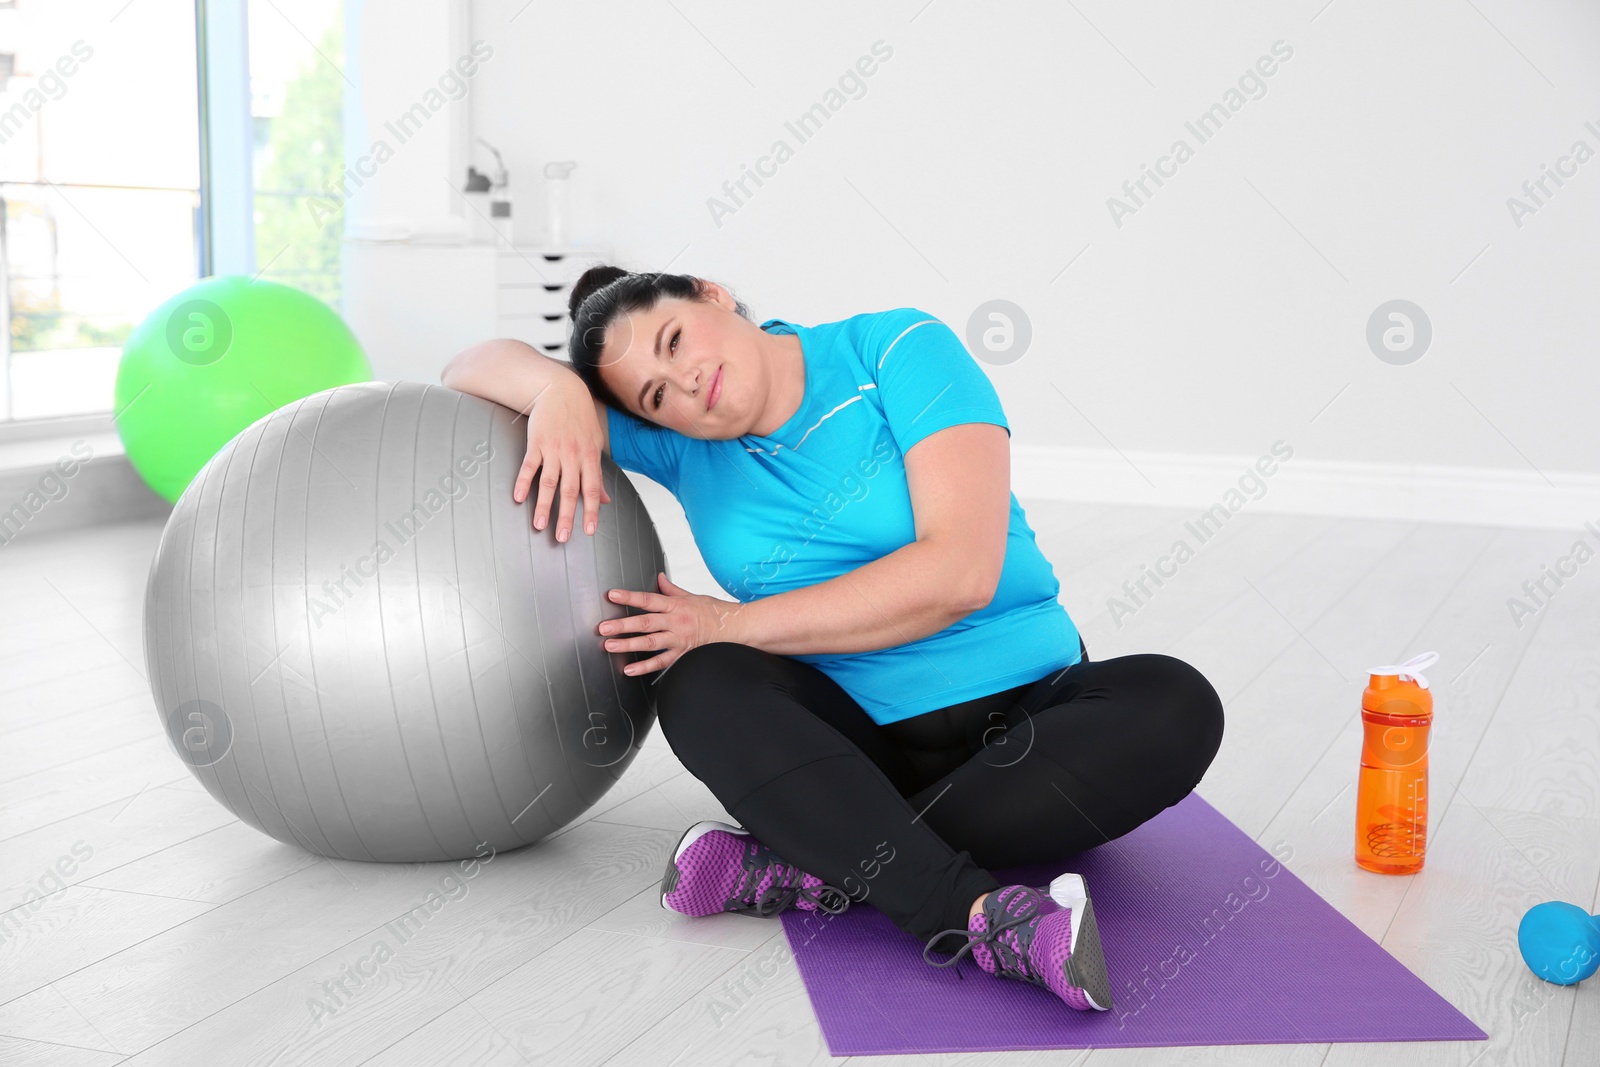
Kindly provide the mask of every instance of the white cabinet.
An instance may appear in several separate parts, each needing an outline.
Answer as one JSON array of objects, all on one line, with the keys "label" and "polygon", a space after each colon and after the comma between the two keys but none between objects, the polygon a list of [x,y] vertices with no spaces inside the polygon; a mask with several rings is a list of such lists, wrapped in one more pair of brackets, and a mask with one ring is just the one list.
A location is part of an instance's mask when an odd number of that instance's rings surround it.
[{"label": "white cabinet", "polygon": [[572,286],[587,267],[611,261],[608,249],[589,245],[561,248],[415,241],[373,241],[349,239],[345,243],[343,316],[365,348],[377,379],[438,382],[440,370],[453,354],[472,344],[500,336],[524,340],[552,358],[567,359],[567,302]]},{"label": "white cabinet", "polygon": [[501,246],[495,250],[494,278],[495,284],[496,335],[526,341],[552,357],[565,358],[569,327],[568,300],[572,286],[587,268],[606,259],[604,250],[585,248],[580,250]]}]

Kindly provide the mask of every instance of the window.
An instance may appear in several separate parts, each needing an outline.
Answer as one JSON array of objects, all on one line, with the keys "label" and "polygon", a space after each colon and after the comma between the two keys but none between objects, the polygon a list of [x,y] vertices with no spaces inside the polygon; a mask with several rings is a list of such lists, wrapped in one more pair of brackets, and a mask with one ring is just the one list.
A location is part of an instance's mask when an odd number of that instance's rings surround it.
[{"label": "window", "polygon": [[248,0],[251,108],[254,143],[254,207],[256,260],[263,277],[299,288],[321,299],[337,311],[341,309],[340,272],[343,218],[338,190],[343,168],[342,112],[346,82],[343,51],[343,4],[337,0]]},{"label": "window", "polygon": [[248,43],[249,115],[241,82],[236,113],[219,106],[212,116],[251,144],[252,166],[211,168],[212,180],[235,183],[238,224],[228,233],[204,231],[195,2],[127,3],[123,0],[0,0],[0,321],[10,325],[0,332],[0,428],[8,421],[110,412],[120,345],[149,311],[198,279],[203,249],[228,241],[236,252],[217,261],[251,264],[248,250],[237,252],[254,232],[253,270],[262,277],[301,288],[339,309],[343,211],[327,211],[343,171],[343,5],[341,0],[208,0],[220,23],[243,9]]},{"label": "window", "polygon": [[10,327],[0,332],[0,421],[109,410],[121,342],[149,309],[194,280],[198,161],[193,4],[132,4],[113,20],[118,5],[62,4],[47,0],[21,0],[0,7],[0,51],[15,57],[0,94],[0,314]]}]

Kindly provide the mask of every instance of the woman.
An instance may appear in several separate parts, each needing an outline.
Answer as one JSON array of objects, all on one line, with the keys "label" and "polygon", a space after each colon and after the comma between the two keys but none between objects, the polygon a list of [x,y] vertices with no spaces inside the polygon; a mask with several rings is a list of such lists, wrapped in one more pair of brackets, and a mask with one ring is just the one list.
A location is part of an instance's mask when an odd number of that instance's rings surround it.
[{"label": "woman", "polygon": [[1198,670],[1168,655],[1139,654],[1093,663],[1057,595],[1060,587],[1009,487],[1009,429],[994,388],[951,329],[910,307],[809,327],[771,318],[757,327],[724,286],[692,277],[606,267],[588,269],[571,292],[570,368],[512,340],[469,347],[444,370],[444,384],[530,413],[527,456],[512,493],[520,503],[540,470],[533,525],[543,530],[559,489],[558,540],[568,539],[580,496],[586,533],[594,534],[603,491],[599,455],[660,482],[679,498],[708,567],[732,601],[692,594],[658,575],[659,591],[610,590],[613,600],[645,612],[599,626],[605,649],[657,653],[623,669],[653,674],[659,723],[675,753],[743,825],[703,822],[685,832],[662,879],[663,906],[693,916],[733,910],[771,916],[791,907],[834,914],[863,898],[925,943],[924,960],[947,967],[969,951],[986,972],[1042,985],[1079,1010],[1112,1008],[1111,989],[1084,879],[1066,872],[1046,887],[1003,885],[984,868],[1058,861],[1125,834],[1189,794],[1212,761],[1224,733],[1221,700]]}]

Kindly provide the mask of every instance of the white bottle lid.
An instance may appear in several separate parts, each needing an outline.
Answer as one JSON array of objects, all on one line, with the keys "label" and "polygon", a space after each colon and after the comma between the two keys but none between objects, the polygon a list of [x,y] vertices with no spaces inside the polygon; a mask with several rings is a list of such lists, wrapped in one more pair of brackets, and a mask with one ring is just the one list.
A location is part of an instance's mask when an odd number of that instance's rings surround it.
[{"label": "white bottle lid", "polygon": [[1420,689],[1430,689],[1428,681],[1420,672],[1438,662],[1439,656],[1437,652],[1425,652],[1414,657],[1402,664],[1369,668],[1368,673],[1374,675],[1397,675],[1403,680],[1413,678]]}]

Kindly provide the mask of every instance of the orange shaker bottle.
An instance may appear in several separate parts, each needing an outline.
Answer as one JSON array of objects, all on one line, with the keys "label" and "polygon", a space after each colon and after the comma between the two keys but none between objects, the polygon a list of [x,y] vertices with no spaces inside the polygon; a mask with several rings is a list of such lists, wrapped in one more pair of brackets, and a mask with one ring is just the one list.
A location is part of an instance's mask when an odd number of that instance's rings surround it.
[{"label": "orange shaker bottle", "polygon": [[1398,665],[1370,668],[1370,681],[1362,696],[1363,741],[1356,809],[1355,858],[1361,868],[1383,874],[1412,874],[1423,868],[1427,829],[1428,751],[1433,714],[1433,696],[1422,671],[1439,660],[1437,652],[1427,652]]}]

